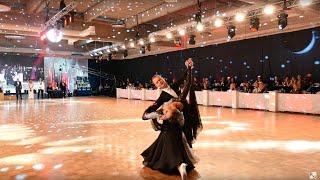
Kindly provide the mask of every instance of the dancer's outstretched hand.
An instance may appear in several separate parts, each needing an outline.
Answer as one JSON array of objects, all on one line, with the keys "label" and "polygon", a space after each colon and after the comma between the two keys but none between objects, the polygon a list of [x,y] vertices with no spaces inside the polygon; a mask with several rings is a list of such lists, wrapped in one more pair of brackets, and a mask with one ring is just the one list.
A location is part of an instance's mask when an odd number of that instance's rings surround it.
[{"label": "dancer's outstretched hand", "polygon": [[193,68],[193,62],[192,58],[189,58],[189,59],[185,61],[185,63],[186,67],[190,67]]}]

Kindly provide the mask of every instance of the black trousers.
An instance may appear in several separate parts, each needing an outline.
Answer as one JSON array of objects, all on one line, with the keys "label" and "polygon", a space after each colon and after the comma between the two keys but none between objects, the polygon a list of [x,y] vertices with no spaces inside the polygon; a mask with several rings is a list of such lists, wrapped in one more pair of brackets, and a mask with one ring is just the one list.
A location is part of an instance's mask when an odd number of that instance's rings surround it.
[{"label": "black trousers", "polygon": [[41,93],[41,97],[43,100],[43,96],[44,90],[40,89],[38,91],[38,100],[40,96],[40,92]]},{"label": "black trousers", "polygon": [[16,89],[16,98],[18,99],[19,94],[20,95],[20,99],[22,99],[21,89]]}]

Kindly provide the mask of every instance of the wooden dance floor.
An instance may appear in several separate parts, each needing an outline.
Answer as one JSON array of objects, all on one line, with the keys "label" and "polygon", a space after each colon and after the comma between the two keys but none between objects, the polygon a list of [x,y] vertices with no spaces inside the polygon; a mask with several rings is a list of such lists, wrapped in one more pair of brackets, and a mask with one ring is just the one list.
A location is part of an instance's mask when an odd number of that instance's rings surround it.
[{"label": "wooden dance floor", "polygon": [[[140,153],[150,145],[160,133],[152,129],[150,122],[141,120],[143,110],[153,102],[149,101],[130,100],[100,97],[84,97],[80,98],[41,100],[0,101],[0,179],[50,179],[54,180],[65,179],[144,179],[148,180],[169,179],[180,179],[180,175],[168,175],[143,167]],[[193,147],[200,160],[196,165],[196,169],[188,174],[188,179],[231,179],[235,180],[244,179],[277,179],[300,180],[309,179],[317,173],[318,179],[320,179],[320,116],[285,113],[277,113],[262,111],[199,106],[204,128]]]}]

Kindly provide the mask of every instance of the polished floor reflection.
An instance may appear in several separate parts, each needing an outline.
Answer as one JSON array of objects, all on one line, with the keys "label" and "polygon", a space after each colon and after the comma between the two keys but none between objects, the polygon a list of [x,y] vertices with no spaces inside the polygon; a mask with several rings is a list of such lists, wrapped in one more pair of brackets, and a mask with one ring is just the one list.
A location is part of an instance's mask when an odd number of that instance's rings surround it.
[{"label": "polished floor reflection", "polygon": [[[180,179],[179,175],[168,175],[143,167],[140,153],[154,141],[159,133],[153,130],[149,121],[141,121],[141,115],[145,108],[153,102],[146,101],[119,99],[99,97],[81,98],[38,100],[0,101],[0,179],[55,179],[145,179],[149,180],[160,179]],[[203,130],[194,146],[197,155],[200,159],[195,170],[188,174],[188,179],[286,179],[290,180],[301,179],[309,179],[310,172],[317,172],[318,180],[320,175],[320,116],[248,110],[199,106],[204,126]]]}]

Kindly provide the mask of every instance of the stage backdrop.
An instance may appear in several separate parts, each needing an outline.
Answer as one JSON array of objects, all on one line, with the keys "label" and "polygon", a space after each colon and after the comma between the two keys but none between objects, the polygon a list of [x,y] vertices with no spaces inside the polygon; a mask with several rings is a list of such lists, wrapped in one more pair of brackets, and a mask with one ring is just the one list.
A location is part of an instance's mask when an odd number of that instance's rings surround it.
[{"label": "stage backdrop", "polygon": [[44,60],[44,64],[45,84],[51,83],[55,88],[57,82],[58,84],[62,81],[66,82],[67,86],[67,88],[71,93],[76,87],[76,82],[87,81],[88,81],[88,60],[84,59],[72,59],[57,57],[45,57]]},{"label": "stage backdrop", "polygon": [[[245,80],[254,81],[260,74],[266,81],[271,79],[275,76],[279,76],[282,80],[286,75],[291,76],[300,74],[304,76],[309,72],[313,72],[313,80],[320,82],[320,27],[311,29],[295,32],[244,40],[215,45],[211,45],[199,48],[181,50],[162,54],[147,56],[130,60],[119,60],[103,61],[101,66],[103,71],[113,74],[122,79],[130,78],[131,82],[148,82],[154,74],[161,74],[170,80],[175,76],[181,75],[185,68],[184,62],[187,58],[192,57],[195,63],[195,75],[199,77],[207,77],[213,80],[219,80],[221,76],[235,76],[236,80],[240,82]],[[89,60],[89,68],[99,69],[98,64],[93,60]]]}]

